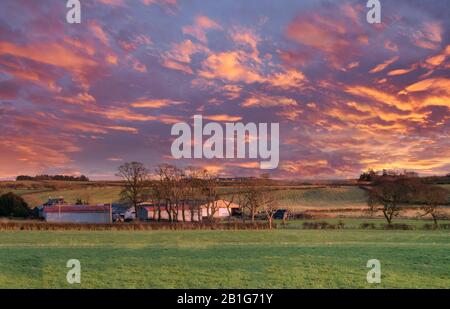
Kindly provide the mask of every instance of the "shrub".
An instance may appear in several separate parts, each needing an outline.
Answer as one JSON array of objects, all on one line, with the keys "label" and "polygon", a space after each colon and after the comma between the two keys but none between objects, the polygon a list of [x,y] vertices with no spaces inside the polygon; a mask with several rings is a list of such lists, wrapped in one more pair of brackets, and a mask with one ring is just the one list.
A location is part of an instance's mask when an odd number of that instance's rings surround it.
[{"label": "shrub", "polygon": [[301,212],[303,213],[299,213],[292,215],[293,220],[294,219],[313,219],[313,216],[312,215],[305,212]]},{"label": "shrub", "polygon": [[415,229],[415,227],[411,225],[403,224],[386,224],[382,225],[385,230],[411,230]]},{"label": "shrub", "polygon": [[361,229],[376,229],[376,225],[373,223],[361,223],[360,226]]},{"label": "shrub", "polygon": [[428,224],[424,224],[423,227],[424,230],[428,230],[445,229],[450,229],[450,224],[441,224],[437,225],[433,224],[426,223]]},{"label": "shrub", "polygon": [[432,224],[426,223],[428,224],[424,224],[423,227],[424,230],[434,230],[438,228],[439,227],[434,224]]},{"label": "shrub", "polygon": [[[131,223],[98,224],[80,223],[53,223],[36,221],[18,222],[0,222],[0,230],[55,230],[104,231],[110,230],[121,231],[134,231],[157,230],[263,230],[269,228],[268,224],[265,222],[243,223],[241,222],[229,223],[187,222],[179,222],[175,223],[165,222],[153,222]],[[271,227],[276,228],[276,224]]]},{"label": "shrub", "polygon": [[323,221],[321,222],[304,222],[303,224],[303,228],[306,229],[341,229],[345,227],[345,224],[342,222],[341,221],[337,224],[336,225],[328,223],[328,222]]},{"label": "shrub", "polygon": [[31,216],[32,212],[25,201],[19,196],[11,192],[1,195],[0,198],[0,217],[20,217],[25,218]]}]

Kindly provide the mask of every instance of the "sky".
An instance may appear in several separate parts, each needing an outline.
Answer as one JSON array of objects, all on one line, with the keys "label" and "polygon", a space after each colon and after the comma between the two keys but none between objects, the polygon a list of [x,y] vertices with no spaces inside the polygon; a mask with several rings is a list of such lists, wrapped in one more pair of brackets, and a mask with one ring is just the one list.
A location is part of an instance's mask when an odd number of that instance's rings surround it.
[{"label": "sky", "polygon": [[297,179],[357,177],[361,171],[368,169],[408,169],[427,175],[450,173],[450,55],[449,24],[450,8],[447,0],[383,0],[381,24],[369,24],[366,20],[366,0],[329,1],[247,0],[85,0],[81,1],[81,24],[66,23],[66,0],[1,0],[0,5],[0,179],[9,179],[21,174],[84,174],[93,179],[113,179],[118,166],[129,161],[143,161],[151,170],[160,163],[204,167],[222,176],[247,176],[260,174],[259,161],[252,159],[173,159],[170,149],[175,137],[170,135],[172,125],[179,122],[192,123],[193,115],[202,115],[205,122],[280,123],[280,162],[277,168],[269,171],[273,178]]}]

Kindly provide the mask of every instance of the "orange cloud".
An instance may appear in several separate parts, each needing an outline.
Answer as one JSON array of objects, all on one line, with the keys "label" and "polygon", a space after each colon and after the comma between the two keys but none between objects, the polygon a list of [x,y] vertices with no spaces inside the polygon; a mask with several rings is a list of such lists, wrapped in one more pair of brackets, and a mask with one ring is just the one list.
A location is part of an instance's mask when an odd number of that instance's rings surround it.
[{"label": "orange cloud", "polygon": [[239,116],[232,116],[225,114],[219,114],[217,115],[209,115],[202,117],[204,118],[212,121],[223,122],[234,122],[241,121],[243,117]]},{"label": "orange cloud", "polygon": [[286,32],[287,37],[300,44],[325,53],[327,60],[336,67],[340,67],[342,62],[348,60],[349,57],[358,53],[358,46],[369,44],[368,37],[360,23],[360,19],[356,18],[360,13],[349,5],[340,6],[330,5],[312,12],[306,12],[297,17],[292,23],[288,25]]},{"label": "orange cloud", "polygon": [[158,99],[154,100],[142,100],[129,104],[133,107],[140,108],[160,108],[172,105],[177,105],[185,103],[186,102],[172,100],[166,99]]},{"label": "orange cloud", "polygon": [[435,90],[441,91],[445,93],[450,93],[450,79],[446,78],[432,78],[424,80],[423,80],[410,85],[405,88],[406,92],[412,92],[433,91],[437,91]]},{"label": "orange cloud", "polygon": [[99,2],[106,5],[115,6],[125,6],[124,0],[99,0]]},{"label": "orange cloud", "polygon": [[250,57],[257,63],[261,63],[261,59],[259,57],[259,52],[257,46],[260,40],[259,36],[249,29],[240,27],[238,27],[232,32],[231,36],[232,40],[236,43],[238,47],[243,47],[247,46],[250,47],[251,53]]},{"label": "orange cloud", "polygon": [[130,59],[131,65],[134,70],[141,73],[147,73],[147,66],[139,61],[139,60],[133,57],[128,58]]},{"label": "orange cloud", "polygon": [[166,56],[171,59],[178,61],[178,62],[189,63],[191,62],[191,56],[196,53],[209,53],[209,49],[206,47],[200,44],[196,44],[194,43],[190,40],[186,40],[178,44],[173,44],[171,51],[168,52]]},{"label": "orange cloud", "polygon": [[93,21],[89,23],[89,27],[94,36],[104,44],[104,45],[109,46],[109,40],[107,35],[99,25],[94,21]]},{"label": "orange cloud", "polygon": [[375,67],[368,72],[370,73],[377,73],[382,71],[395,62],[398,61],[399,57],[397,56],[392,58],[391,58],[380,64]]},{"label": "orange cloud", "polygon": [[232,81],[240,81],[248,83],[258,82],[262,82],[264,79],[259,73],[245,64],[246,58],[244,54],[234,51],[230,52],[225,52],[211,55],[202,63],[202,69],[199,73],[200,76],[211,79],[216,78]]},{"label": "orange cloud", "polygon": [[119,161],[123,161],[123,158],[117,157],[111,157],[106,159],[109,161],[117,162]]},{"label": "orange cloud", "polygon": [[413,39],[415,44],[421,48],[430,49],[434,50],[439,49],[442,38],[442,34],[443,30],[442,28],[442,24],[438,22],[425,22],[423,26],[422,30],[416,31],[413,35]]},{"label": "orange cloud", "polygon": [[201,42],[206,43],[207,41],[206,35],[206,31],[211,30],[217,30],[222,28],[219,24],[205,16],[198,16],[195,20],[194,25],[186,26],[182,28],[182,33],[190,35],[195,38]]},{"label": "orange cloud", "polygon": [[[133,112],[126,108],[115,107],[108,109],[99,109],[93,106],[90,107],[86,108],[85,107],[84,111],[90,113],[100,115],[108,119],[113,120],[137,122],[155,121],[160,122],[166,124],[171,124],[176,123],[182,120],[178,117],[170,115],[146,115],[138,113]],[[123,130],[135,130],[134,128],[130,129],[126,128]],[[109,127],[116,129],[119,127]]]},{"label": "orange cloud", "polygon": [[97,63],[84,55],[75,52],[73,48],[68,48],[58,43],[39,43],[31,45],[17,45],[12,43],[0,41],[0,55],[11,55],[17,57],[26,58],[30,60],[62,68],[73,74],[76,79],[81,82],[82,85],[85,89],[89,87],[87,82],[86,75],[88,69],[96,67]]},{"label": "orange cloud", "polygon": [[109,64],[116,65],[118,64],[118,60],[117,56],[113,55],[107,55],[106,60]]},{"label": "orange cloud", "polygon": [[395,76],[404,75],[409,73],[415,70],[417,67],[415,64],[408,69],[398,69],[390,71],[387,75],[390,76]]},{"label": "orange cloud", "polygon": [[22,46],[7,42],[0,42],[0,54],[3,55],[8,54],[13,56],[26,58],[35,61],[64,68],[68,70],[73,70],[78,71],[87,66],[96,66],[95,62],[82,56],[78,55],[71,50],[57,43],[50,43],[46,44],[42,43],[31,45]]},{"label": "orange cloud", "polygon": [[286,106],[297,106],[297,102],[293,99],[281,96],[272,96],[261,94],[257,94],[245,100],[242,104],[243,107],[263,107]]},{"label": "orange cloud", "polygon": [[401,110],[407,111],[411,110],[411,104],[400,100],[395,96],[382,91],[364,86],[351,86],[346,88],[346,92],[357,96],[366,98],[367,99],[376,101],[380,103],[395,107]]},{"label": "orange cloud", "polygon": [[224,91],[224,95],[228,98],[231,99],[235,99],[239,98],[242,91],[242,87],[235,85],[224,85],[221,90]]},{"label": "orange cloud", "polygon": [[268,77],[266,81],[267,82],[271,85],[275,87],[278,87],[282,89],[297,88],[303,85],[307,80],[307,79],[303,73],[294,69],[290,69],[288,70],[280,73],[276,73],[273,75]]},{"label": "orange cloud", "polygon": [[448,45],[440,54],[433,56],[430,57],[426,59],[426,64],[430,65],[433,67],[435,67],[441,65],[446,59],[446,58],[450,56],[450,45]]},{"label": "orange cloud", "polygon": [[78,93],[76,96],[72,97],[67,97],[57,96],[56,99],[58,99],[68,103],[75,104],[92,104],[96,102],[96,100],[93,96],[88,93],[84,92],[85,93]]},{"label": "orange cloud", "polygon": [[168,59],[164,59],[163,63],[162,64],[164,67],[175,70],[181,71],[188,74],[194,74],[193,70],[187,65],[174,61]]}]

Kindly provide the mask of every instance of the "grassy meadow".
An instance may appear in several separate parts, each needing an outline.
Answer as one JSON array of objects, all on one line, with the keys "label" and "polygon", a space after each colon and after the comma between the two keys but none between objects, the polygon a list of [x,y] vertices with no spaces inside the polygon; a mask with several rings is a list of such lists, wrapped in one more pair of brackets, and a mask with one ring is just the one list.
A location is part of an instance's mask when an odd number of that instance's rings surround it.
[{"label": "grassy meadow", "polygon": [[[322,230],[296,230],[283,229],[268,231],[163,231],[141,232],[87,232],[75,231],[53,232],[32,232],[28,231],[0,232],[0,288],[223,288],[450,288],[450,231],[446,231]],[[71,286],[66,281],[66,261],[73,258],[81,261],[81,285]],[[382,284],[367,284],[367,260],[376,258],[381,261]]]},{"label": "grassy meadow", "polygon": [[[121,186],[120,182],[89,182],[43,181],[21,181],[17,182],[0,182],[0,193],[11,191],[22,196],[31,208],[42,204],[50,197],[56,197],[63,196],[68,203],[75,203],[78,198],[87,201],[92,204],[101,204],[120,201],[120,196]],[[367,192],[357,186],[328,186],[306,185],[305,186],[279,187],[276,192],[276,196],[281,207],[286,207],[294,211],[302,211],[306,209],[347,208],[361,208],[367,206]],[[235,190],[233,187],[224,187],[219,189],[223,192]],[[450,185],[441,185],[444,187],[450,191]]]},{"label": "grassy meadow", "polygon": [[22,196],[29,205],[33,207],[44,203],[51,197],[55,198],[60,196],[64,197],[67,202],[74,204],[79,198],[92,204],[103,204],[108,203],[115,202],[119,201],[120,197],[119,196],[121,189],[120,187],[87,187],[85,188],[56,190],[52,191],[24,193]]},{"label": "grassy meadow", "polygon": [[276,193],[280,206],[293,209],[312,208],[328,208],[351,207],[363,207],[367,206],[367,192],[360,188],[355,186],[344,186],[340,187],[327,187],[317,188],[291,189],[281,190]]},{"label": "grassy meadow", "polygon": [[[423,225],[432,221],[415,219],[413,214],[408,219],[396,218],[393,222],[411,225],[415,230],[382,230],[384,219],[326,217],[307,220],[290,220],[287,225],[271,231],[86,231],[0,231],[0,288],[450,288],[450,230],[424,230]],[[89,183],[48,181],[50,182],[22,182],[0,183],[0,192],[12,191],[20,195],[33,207],[41,204],[51,197],[63,196],[70,204],[80,198],[93,204],[115,202],[119,200],[120,182],[93,182]],[[280,205],[295,211],[366,207],[366,191],[356,186],[299,186],[281,188],[276,193]],[[72,258],[80,260],[82,269],[81,285],[70,286],[66,281],[66,262]],[[369,259],[380,259],[382,272],[382,284],[369,285],[366,280],[366,264]],[[303,222],[326,221],[331,224],[345,222],[345,228],[337,230],[303,230]],[[380,230],[360,230],[360,225],[367,222],[374,223]],[[449,220],[440,220],[440,224],[450,224]]]},{"label": "grassy meadow", "polygon": [[62,196],[69,203],[75,203],[79,198],[92,204],[101,204],[113,202],[118,202],[120,198],[119,194],[122,188],[120,182],[83,182],[61,181],[17,181],[15,182],[0,182],[0,193],[13,192],[21,196],[28,204],[32,208],[42,204],[47,201],[50,197],[54,198]]}]

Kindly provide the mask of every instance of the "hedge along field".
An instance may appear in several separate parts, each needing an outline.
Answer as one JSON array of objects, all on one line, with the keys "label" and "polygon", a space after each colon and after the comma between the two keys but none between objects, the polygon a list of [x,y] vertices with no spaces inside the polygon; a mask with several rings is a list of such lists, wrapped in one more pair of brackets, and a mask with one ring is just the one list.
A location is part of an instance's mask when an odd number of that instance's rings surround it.
[{"label": "hedge along field", "polygon": [[[0,232],[0,288],[380,288],[450,288],[450,235],[449,231],[316,230],[275,230],[271,231],[164,231],[142,232]],[[382,284],[372,286],[366,282],[367,260],[375,258],[381,260]],[[81,285],[69,285],[66,281],[66,261],[73,258],[81,260]]]}]

